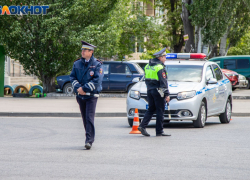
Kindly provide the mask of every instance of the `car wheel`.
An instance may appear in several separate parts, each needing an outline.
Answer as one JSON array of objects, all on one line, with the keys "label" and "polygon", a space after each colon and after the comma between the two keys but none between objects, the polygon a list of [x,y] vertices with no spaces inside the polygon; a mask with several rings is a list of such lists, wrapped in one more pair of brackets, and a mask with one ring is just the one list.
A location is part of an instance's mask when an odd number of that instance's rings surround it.
[{"label": "car wheel", "polygon": [[204,102],[202,100],[201,104],[197,119],[193,121],[193,124],[195,128],[202,128],[206,125],[205,124],[207,117],[206,106]]},{"label": "car wheel", "polygon": [[247,78],[248,82],[248,84],[246,88],[246,89],[250,89],[250,79]]},{"label": "car wheel", "polygon": [[129,119],[128,117],[128,123],[130,126],[131,128],[133,125],[133,119]]},{"label": "car wheel", "polygon": [[220,114],[219,118],[221,123],[230,123],[231,116],[232,112],[232,105],[230,100],[228,99],[226,104],[225,111],[224,113]]},{"label": "car wheel", "polygon": [[63,89],[63,93],[69,94],[73,94],[73,88],[71,83],[67,83],[67,85],[66,83]]}]

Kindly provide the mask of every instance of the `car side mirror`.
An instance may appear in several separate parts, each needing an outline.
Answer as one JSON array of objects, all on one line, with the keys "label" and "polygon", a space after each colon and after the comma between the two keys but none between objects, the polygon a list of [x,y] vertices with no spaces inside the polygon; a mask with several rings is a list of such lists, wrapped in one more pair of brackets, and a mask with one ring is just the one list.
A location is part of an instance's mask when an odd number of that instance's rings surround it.
[{"label": "car side mirror", "polygon": [[208,84],[217,84],[218,81],[214,78],[212,78],[208,80],[207,83]]},{"label": "car side mirror", "polygon": [[140,81],[140,79],[141,78],[137,77],[133,79],[132,82],[136,83]]}]

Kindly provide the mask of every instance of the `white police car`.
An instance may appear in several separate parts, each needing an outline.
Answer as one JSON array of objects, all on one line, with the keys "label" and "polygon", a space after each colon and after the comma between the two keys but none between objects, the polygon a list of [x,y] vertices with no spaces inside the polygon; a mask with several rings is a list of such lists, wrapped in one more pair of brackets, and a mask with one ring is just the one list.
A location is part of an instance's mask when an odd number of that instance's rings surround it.
[{"label": "white police car", "polygon": [[[165,64],[168,75],[168,83],[170,95],[169,109],[165,108],[164,120],[169,122],[171,120],[192,120],[194,127],[203,128],[208,116],[212,116],[219,115],[220,123],[229,123],[231,118],[232,106],[232,89],[230,81],[227,78],[222,72],[219,66],[213,62],[204,60],[206,54],[198,53],[170,53],[166,55],[167,59]],[[131,89],[127,97],[127,114],[129,125],[132,127],[135,108],[138,108],[139,116],[139,120],[143,119],[145,113],[148,107],[147,94],[147,90],[144,78],[140,79],[136,78],[132,81],[137,82]],[[151,119],[156,119],[155,113]],[[171,118],[169,118],[169,114],[171,114]]]}]

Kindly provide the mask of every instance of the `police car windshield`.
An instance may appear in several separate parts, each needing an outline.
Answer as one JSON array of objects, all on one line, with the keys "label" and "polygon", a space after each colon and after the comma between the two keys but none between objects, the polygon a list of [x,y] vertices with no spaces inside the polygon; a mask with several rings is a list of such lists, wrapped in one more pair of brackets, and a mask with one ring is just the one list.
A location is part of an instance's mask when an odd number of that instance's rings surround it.
[{"label": "police car windshield", "polygon": [[172,81],[189,82],[200,82],[201,80],[202,75],[202,71],[203,67],[202,66],[188,65],[167,65],[166,68],[166,70],[168,74],[168,81]]}]

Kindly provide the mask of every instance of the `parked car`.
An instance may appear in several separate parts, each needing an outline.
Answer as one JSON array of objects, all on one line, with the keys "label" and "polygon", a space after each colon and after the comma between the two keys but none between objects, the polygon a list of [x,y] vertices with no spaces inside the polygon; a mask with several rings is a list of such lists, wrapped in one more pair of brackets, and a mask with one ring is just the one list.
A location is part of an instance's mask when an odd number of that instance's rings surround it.
[{"label": "parked car", "polygon": [[226,69],[221,69],[222,71],[230,81],[232,85],[232,90],[234,90],[238,87],[235,86],[239,85],[239,77],[238,73],[237,73],[234,71]]},{"label": "parked car", "polygon": [[[214,116],[219,115],[220,123],[229,123],[231,118],[232,108],[232,87],[228,78],[224,75],[219,67],[216,63],[210,61],[200,60],[191,61],[185,59],[204,59],[205,55],[197,53],[183,53],[179,54],[172,53],[167,56],[166,69],[168,73],[168,83],[170,95],[169,109],[165,106],[164,120],[169,122],[171,120],[179,121],[180,120],[188,120],[193,121],[194,127],[202,128],[205,126],[205,122],[209,116]],[[135,108],[137,108],[139,113],[139,119],[142,120],[148,107],[147,92],[147,88],[143,77],[140,81],[136,78],[132,81],[137,82],[131,89],[127,97],[127,116],[129,125],[132,127]],[[156,115],[155,113],[151,119],[156,119]],[[177,60],[178,56],[183,58]],[[171,118],[169,118],[169,114],[171,114]]]},{"label": "parked car", "polygon": [[239,88],[245,88],[249,89],[249,85],[248,81],[245,76],[244,76],[240,74],[239,75],[239,79],[238,77],[239,81],[239,84],[234,87]]},{"label": "parked car", "polygon": [[[143,77],[144,73],[144,72],[138,64],[132,62],[124,61],[104,61],[103,64],[103,68],[104,76],[102,84],[104,93],[105,92],[128,92],[130,89],[134,84],[135,83],[131,81],[138,76],[139,78]],[[73,89],[71,84],[70,81],[69,75],[62,75],[64,76],[59,76],[57,77],[57,81],[58,85],[56,86],[57,92],[61,92],[69,94],[73,94]]]},{"label": "parked car", "polygon": [[[243,55],[241,56],[224,56],[211,58],[209,61],[212,61],[217,63],[221,68],[228,69],[232,70],[238,73],[239,74],[241,74],[247,78],[248,82],[249,85],[250,83],[250,55]],[[246,88],[250,88],[249,86]]]}]

